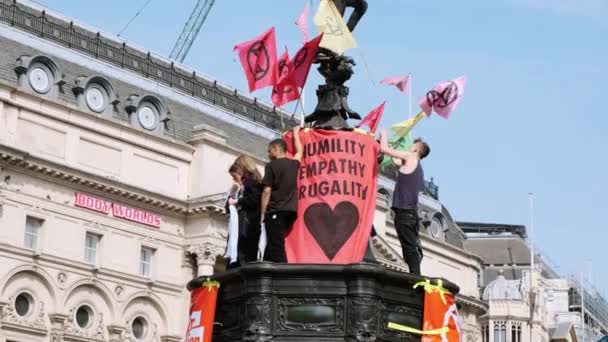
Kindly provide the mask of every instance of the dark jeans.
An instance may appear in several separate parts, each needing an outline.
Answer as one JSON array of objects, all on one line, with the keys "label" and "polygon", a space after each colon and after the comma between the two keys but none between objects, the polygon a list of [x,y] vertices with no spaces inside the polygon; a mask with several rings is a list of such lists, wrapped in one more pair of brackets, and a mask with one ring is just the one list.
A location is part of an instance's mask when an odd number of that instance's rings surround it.
[{"label": "dark jeans", "polygon": [[287,212],[280,211],[276,212],[267,213],[265,217],[265,223],[267,238],[267,244],[264,256],[264,261],[268,261],[280,263],[284,263],[288,262],[285,250],[285,236],[291,228],[297,216],[295,212]]},{"label": "dark jeans", "polygon": [[257,261],[258,247],[261,232],[260,219],[260,212],[249,212],[242,210],[244,211],[239,211],[239,227],[238,250],[238,259],[240,264],[243,264]]},{"label": "dark jeans", "polygon": [[403,257],[409,268],[411,274],[420,274],[420,255],[417,249],[419,231],[418,230],[419,217],[417,209],[403,209],[393,208],[395,215],[394,221],[398,237],[400,241],[402,249]]}]

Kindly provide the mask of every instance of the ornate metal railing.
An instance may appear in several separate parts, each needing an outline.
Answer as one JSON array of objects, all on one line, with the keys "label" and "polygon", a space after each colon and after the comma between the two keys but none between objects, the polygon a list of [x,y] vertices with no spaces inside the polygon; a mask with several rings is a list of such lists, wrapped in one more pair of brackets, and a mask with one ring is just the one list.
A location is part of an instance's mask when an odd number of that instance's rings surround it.
[{"label": "ornate metal railing", "polygon": [[45,39],[140,75],[157,81],[191,96],[213,104],[220,107],[229,112],[243,116],[272,129],[282,129],[296,123],[288,113],[260,103],[254,98],[239,94],[237,90],[229,89],[206,77],[198,76],[195,71],[191,71],[179,65],[141,49],[128,46],[127,43],[105,37],[99,32],[94,32],[46,14],[18,4],[14,0],[10,3],[0,2],[0,21]]},{"label": "ornate metal railing", "polygon": [[432,177],[430,181],[425,181],[424,184],[424,192],[432,197],[437,200],[439,200],[439,196],[438,191],[439,193],[439,188],[434,182]]}]

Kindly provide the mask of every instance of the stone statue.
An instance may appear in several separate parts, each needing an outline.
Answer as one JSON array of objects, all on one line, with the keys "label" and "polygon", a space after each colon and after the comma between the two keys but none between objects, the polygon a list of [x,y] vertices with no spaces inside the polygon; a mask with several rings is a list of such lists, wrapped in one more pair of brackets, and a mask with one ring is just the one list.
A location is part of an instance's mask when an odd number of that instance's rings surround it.
[{"label": "stone statue", "polygon": [[[361,116],[349,107],[347,100],[349,93],[349,88],[343,84],[350,79],[354,73],[353,68],[356,64],[351,57],[340,55],[326,48],[319,48],[315,62],[317,64],[321,64],[318,68],[319,73],[325,78],[325,84],[319,86],[316,92],[318,99],[318,103],[314,112],[306,117],[305,122],[312,123],[314,127],[333,129],[339,129],[348,128],[347,119],[355,119],[360,120]],[[352,7],[353,11],[348,21],[347,26],[352,33],[360,20],[363,16],[367,9],[367,0],[332,0],[343,17],[347,7]]]}]

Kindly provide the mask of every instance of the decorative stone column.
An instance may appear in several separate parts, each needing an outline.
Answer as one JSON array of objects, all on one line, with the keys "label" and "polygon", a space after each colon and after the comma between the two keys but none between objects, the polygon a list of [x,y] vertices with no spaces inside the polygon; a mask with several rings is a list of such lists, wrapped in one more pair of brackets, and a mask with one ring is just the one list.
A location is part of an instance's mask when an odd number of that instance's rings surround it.
[{"label": "decorative stone column", "polygon": [[191,246],[188,248],[188,252],[192,254],[196,255],[198,268],[197,271],[197,276],[199,277],[212,275],[214,272],[214,266],[216,262],[216,258],[224,253],[225,247],[219,245],[212,242],[203,242],[203,243]]},{"label": "decorative stone column", "polygon": [[49,318],[51,326],[50,331],[50,342],[63,342],[64,340],[63,338],[65,329],[64,328],[64,324],[68,317],[68,315],[57,313],[49,314]]},{"label": "decorative stone column", "polygon": [[109,334],[109,342],[122,342],[122,335],[126,330],[127,329],[123,326],[115,325],[108,325],[107,327]]}]

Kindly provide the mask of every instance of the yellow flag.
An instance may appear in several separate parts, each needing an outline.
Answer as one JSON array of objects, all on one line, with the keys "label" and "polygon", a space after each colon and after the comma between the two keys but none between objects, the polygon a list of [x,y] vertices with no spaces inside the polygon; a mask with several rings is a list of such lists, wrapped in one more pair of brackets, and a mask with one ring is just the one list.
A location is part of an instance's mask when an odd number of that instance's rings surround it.
[{"label": "yellow flag", "polygon": [[401,137],[405,137],[416,124],[425,116],[425,112],[423,111],[422,111],[414,117],[394,125],[390,128],[395,132],[396,135]]},{"label": "yellow flag", "polygon": [[345,50],[358,47],[357,46],[356,42],[334,3],[333,0],[321,0],[320,3],[319,8],[314,18],[314,22],[318,27],[319,32],[324,33],[320,46],[331,50],[338,54],[342,54]]}]

